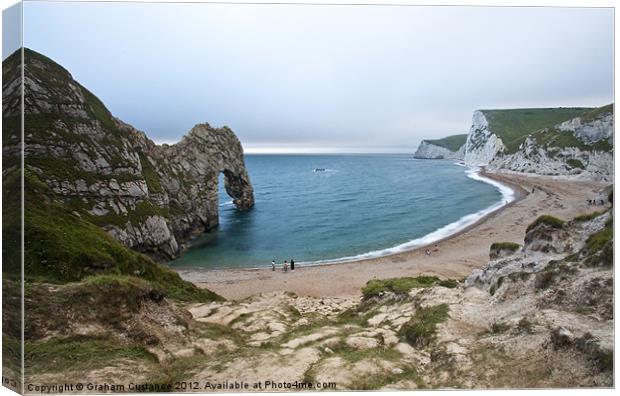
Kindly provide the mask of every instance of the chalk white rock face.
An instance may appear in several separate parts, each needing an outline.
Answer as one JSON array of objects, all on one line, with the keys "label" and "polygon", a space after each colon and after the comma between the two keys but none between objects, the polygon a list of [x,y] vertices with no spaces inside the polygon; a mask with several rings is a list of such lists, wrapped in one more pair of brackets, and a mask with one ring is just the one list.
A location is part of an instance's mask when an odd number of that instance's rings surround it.
[{"label": "chalk white rock face", "polygon": [[[510,155],[498,156],[489,163],[488,170],[502,172],[515,172],[554,176],[561,176],[573,179],[580,179],[606,181],[613,181],[614,174],[613,159],[613,151],[593,150],[586,150],[576,147],[556,147],[552,145],[547,147],[539,145],[534,137],[529,136],[520,146],[516,153]],[[581,117],[577,117],[559,124],[555,128],[567,134],[572,134],[578,139],[587,144],[591,144],[603,140],[607,140],[613,145],[613,113],[605,113],[593,120],[584,123]]]},{"label": "chalk white rock face", "polygon": [[613,113],[609,112],[591,121],[584,123],[581,117],[577,117],[559,124],[557,128],[562,131],[572,132],[575,136],[586,144],[590,144],[605,139],[611,139],[613,132]]},{"label": "chalk white rock face", "polygon": [[487,166],[499,152],[504,150],[505,146],[501,139],[489,129],[488,121],[482,111],[476,110],[473,115],[472,124],[466,142],[464,160],[465,164],[469,166]]},{"label": "chalk white rock face", "polygon": [[423,140],[418,147],[414,155],[414,158],[421,159],[444,159],[459,160],[463,160],[465,152],[465,144],[460,149],[456,151],[452,151],[444,147],[438,146]]}]

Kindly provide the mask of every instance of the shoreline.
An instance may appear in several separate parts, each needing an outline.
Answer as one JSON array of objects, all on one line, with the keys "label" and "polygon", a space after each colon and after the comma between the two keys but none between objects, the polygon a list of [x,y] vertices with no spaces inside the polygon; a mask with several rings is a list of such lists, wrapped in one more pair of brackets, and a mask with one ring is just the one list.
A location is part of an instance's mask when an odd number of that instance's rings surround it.
[{"label": "shoreline", "polygon": [[[268,268],[212,269],[172,268],[185,279],[231,299],[244,298],[257,293],[275,291],[289,291],[300,295],[323,296],[361,295],[361,289],[369,279],[405,276],[433,275],[445,278],[464,278],[474,269],[487,264],[490,244],[494,242],[514,242],[522,244],[526,226],[541,214],[550,214],[566,219],[601,208],[586,206],[586,199],[609,183],[604,182],[555,180],[540,176],[520,175],[486,172],[482,167],[478,174],[509,187],[515,193],[515,199],[478,219],[473,223],[454,233],[432,242],[406,250],[381,256],[326,263],[298,265],[298,271],[283,273],[279,267],[275,272]],[[424,249],[433,244],[440,245],[440,251],[429,256],[425,256]]]},{"label": "shoreline", "polygon": [[[517,184],[503,178],[497,174],[487,173],[484,167],[477,167],[477,170],[472,170],[480,179],[472,178],[497,187],[502,195],[502,201],[505,197],[501,189],[488,181],[480,180],[485,178],[494,181],[511,190],[513,199],[505,204],[491,210],[478,218],[472,223],[458,229],[453,232],[434,240],[422,244],[409,247],[405,247],[398,251],[394,252],[389,251],[428,237],[434,233],[459,222],[466,217],[478,214],[501,204],[501,201],[473,213],[466,214],[456,221],[448,224],[420,237],[389,248],[363,253],[353,256],[307,262],[298,262],[295,264],[307,267],[311,267],[335,265],[374,259],[408,252],[438,244],[472,228],[489,217],[503,210],[521,199],[529,193]],[[176,272],[188,272],[243,271],[252,271],[270,269],[269,264],[262,267],[251,267],[239,268],[233,267],[212,269],[195,267],[168,267]],[[219,206],[227,205],[227,202]],[[387,252],[382,254],[378,252]],[[373,253],[379,253],[374,256]]]}]

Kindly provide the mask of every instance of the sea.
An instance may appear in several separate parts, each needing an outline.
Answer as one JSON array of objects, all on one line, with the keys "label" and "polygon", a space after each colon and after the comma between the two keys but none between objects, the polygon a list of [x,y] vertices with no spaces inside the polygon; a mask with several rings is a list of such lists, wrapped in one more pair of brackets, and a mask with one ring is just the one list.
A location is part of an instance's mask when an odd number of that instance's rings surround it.
[{"label": "sea", "polygon": [[245,161],[255,193],[255,207],[248,211],[238,211],[224,189],[223,177],[220,177],[219,226],[191,241],[190,246],[179,258],[169,263],[171,267],[213,269],[270,267],[273,259],[279,264],[292,258],[299,265],[335,264],[351,260],[389,255],[433,243],[465,228],[491,212],[514,200],[514,193],[510,188],[480,175],[479,170],[448,160],[419,160],[407,154],[269,155],[245,155]]}]

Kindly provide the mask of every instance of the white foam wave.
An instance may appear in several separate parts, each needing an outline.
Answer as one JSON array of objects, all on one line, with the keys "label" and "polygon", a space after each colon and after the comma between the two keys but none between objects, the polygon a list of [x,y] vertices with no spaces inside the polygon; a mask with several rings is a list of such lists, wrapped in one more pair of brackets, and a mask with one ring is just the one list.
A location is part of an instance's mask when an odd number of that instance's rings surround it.
[{"label": "white foam wave", "polygon": [[227,201],[219,204],[219,207],[232,206],[233,204],[233,200],[229,200],[231,201]]},{"label": "white foam wave", "polygon": [[353,256],[344,257],[336,259],[307,262],[299,263],[306,265],[317,265],[334,264],[365,259],[375,258],[403,252],[426,246],[457,233],[474,224],[482,218],[503,207],[515,200],[515,192],[510,188],[494,180],[480,175],[480,168],[469,168],[465,171],[467,176],[473,179],[490,184],[497,188],[502,195],[502,200],[486,208],[474,213],[463,216],[458,220],[442,227],[424,236],[390,248],[373,251]]}]

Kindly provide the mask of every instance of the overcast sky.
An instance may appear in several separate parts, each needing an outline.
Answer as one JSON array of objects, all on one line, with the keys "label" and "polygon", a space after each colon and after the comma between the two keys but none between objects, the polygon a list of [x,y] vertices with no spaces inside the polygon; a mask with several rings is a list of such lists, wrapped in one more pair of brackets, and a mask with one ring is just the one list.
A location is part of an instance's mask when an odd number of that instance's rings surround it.
[{"label": "overcast sky", "polygon": [[95,93],[116,116],[142,130],[157,142],[176,142],[196,123],[207,122],[215,126],[228,125],[235,131],[248,151],[276,149],[285,150],[412,151],[422,139],[468,132],[473,109],[496,108],[575,106],[599,106],[613,101],[613,9],[350,6],[96,3],[28,2],[24,4],[25,45],[48,56],[67,68],[79,82]]}]

